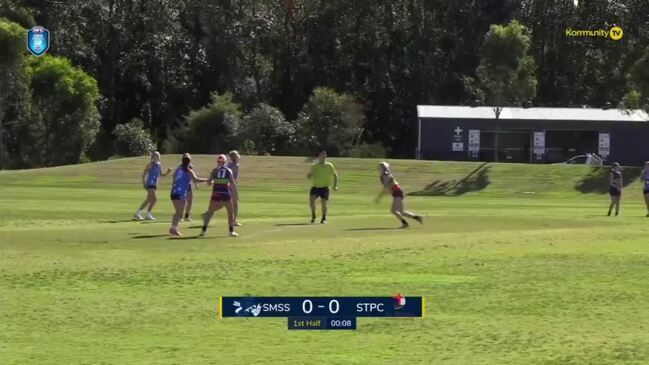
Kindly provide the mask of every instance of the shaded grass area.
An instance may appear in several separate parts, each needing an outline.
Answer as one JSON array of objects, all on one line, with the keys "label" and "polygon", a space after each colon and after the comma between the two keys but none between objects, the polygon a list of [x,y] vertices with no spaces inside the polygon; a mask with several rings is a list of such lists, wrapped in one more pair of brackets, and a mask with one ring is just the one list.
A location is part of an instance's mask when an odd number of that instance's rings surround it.
[{"label": "shaded grass area", "polygon": [[[575,186],[576,190],[583,193],[605,193],[609,191],[610,167],[591,167],[589,173],[578,181]],[[634,183],[642,174],[643,168],[637,167],[625,167],[622,172],[623,174],[623,183],[625,188]]]},{"label": "shaded grass area", "polygon": [[[229,239],[223,215],[217,214],[206,239],[196,239],[199,223],[184,223],[181,228],[189,240],[168,239],[166,235],[171,209],[163,187],[156,213],[162,222],[142,223],[128,220],[143,195],[127,168],[140,172],[139,158],[94,165],[0,174],[7,184],[0,187],[0,336],[0,356],[3,364],[450,364],[649,364],[649,251],[642,200],[625,197],[621,218],[606,218],[607,197],[597,194],[583,195],[574,190],[576,182],[589,176],[590,169],[532,165],[525,173],[521,166],[406,162],[394,164],[398,179],[416,191],[436,180],[456,181],[437,196],[407,196],[408,207],[426,216],[426,224],[402,231],[387,211],[389,203],[372,204],[377,185],[373,161],[347,159],[335,161],[341,173],[341,191],[332,195],[329,225],[308,225],[307,183],[300,174],[305,159],[249,158],[243,170],[241,237]],[[398,292],[427,297],[427,319],[359,319],[356,332],[288,332],[285,319],[217,319],[216,307],[218,295],[350,295],[390,296]],[[457,195],[460,180],[478,178],[481,173],[488,177],[488,185]],[[207,205],[208,191],[197,191],[197,213]],[[199,168],[207,170],[208,158],[198,157]],[[535,196],[516,194],[537,189]]]},{"label": "shaded grass area", "polygon": [[489,174],[490,166],[487,166],[487,162],[480,164],[475,170],[470,172],[467,176],[458,180],[451,180],[447,181],[437,180],[426,186],[423,190],[411,193],[412,196],[430,196],[449,195],[458,196],[470,192],[477,192],[486,188],[490,183]]}]

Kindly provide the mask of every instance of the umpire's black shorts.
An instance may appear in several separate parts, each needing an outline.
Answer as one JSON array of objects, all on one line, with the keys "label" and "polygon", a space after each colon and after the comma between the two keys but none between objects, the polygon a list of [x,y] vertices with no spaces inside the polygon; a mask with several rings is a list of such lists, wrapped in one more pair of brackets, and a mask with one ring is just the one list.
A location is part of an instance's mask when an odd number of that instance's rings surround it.
[{"label": "umpire's black shorts", "polygon": [[310,196],[315,196],[320,198],[324,200],[328,200],[329,198],[329,188],[327,187],[312,187],[310,191]]}]

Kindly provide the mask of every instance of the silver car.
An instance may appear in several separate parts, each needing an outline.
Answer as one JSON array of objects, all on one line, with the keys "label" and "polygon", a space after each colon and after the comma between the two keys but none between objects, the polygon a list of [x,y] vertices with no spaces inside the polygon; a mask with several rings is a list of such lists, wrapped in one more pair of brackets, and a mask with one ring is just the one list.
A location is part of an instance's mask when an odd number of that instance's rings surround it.
[{"label": "silver car", "polygon": [[586,153],[588,154],[575,156],[564,162],[558,163],[553,164],[556,165],[575,165],[596,166],[603,166],[603,159],[596,154],[592,153]]}]

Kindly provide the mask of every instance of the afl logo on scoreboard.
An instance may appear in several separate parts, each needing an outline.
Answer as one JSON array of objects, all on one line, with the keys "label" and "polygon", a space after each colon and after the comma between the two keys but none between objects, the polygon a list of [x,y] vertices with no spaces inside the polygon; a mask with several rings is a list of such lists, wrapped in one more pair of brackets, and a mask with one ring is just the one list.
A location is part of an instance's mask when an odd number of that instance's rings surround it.
[{"label": "afl logo on scoreboard", "polygon": [[44,54],[49,50],[50,46],[50,32],[46,29],[40,26],[36,26],[27,31],[27,48],[29,52],[33,55],[38,57]]}]

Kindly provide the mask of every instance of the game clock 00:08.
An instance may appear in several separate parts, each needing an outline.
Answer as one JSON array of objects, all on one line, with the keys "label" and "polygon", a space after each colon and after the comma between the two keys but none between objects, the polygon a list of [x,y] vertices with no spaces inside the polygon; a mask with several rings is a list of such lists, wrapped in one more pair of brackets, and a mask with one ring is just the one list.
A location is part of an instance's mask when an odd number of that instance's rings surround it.
[{"label": "game clock 00:08", "polygon": [[348,328],[352,327],[354,321],[351,319],[330,318],[329,318],[327,323],[328,327],[333,328],[340,328],[340,327],[344,328]]}]

